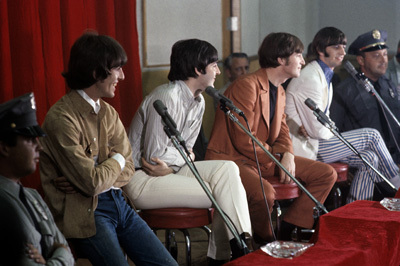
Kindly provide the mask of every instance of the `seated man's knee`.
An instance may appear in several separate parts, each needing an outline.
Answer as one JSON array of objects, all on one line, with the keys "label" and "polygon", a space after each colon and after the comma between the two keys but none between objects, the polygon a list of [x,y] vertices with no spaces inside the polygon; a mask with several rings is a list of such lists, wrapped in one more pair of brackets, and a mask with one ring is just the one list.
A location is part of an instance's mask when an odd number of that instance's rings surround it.
[{"label": "seated man's knee", "polygon": [[374,152],[370,151],[367,151],[363,153],[363,156],[368,162],[369,163],[375,167],[378,167],[379,165],[379,159],[378,155]]},{"label": "seated man's knee", "polygon": [[334,184],[336,182],[337,178],[337,173],[335,169],[330,165],[328,164],[324,164],[324,170],[325,170],[324,172],[326,173],[327,179],[329,182],[329,183]]},{"label": "seated man's knee", "polygon": [[260,183],[257,183],[260,185],[256,187],[250,192],[250,196],[253,201],[260,202],[264,202],[265,200],[266,199],[268,203],[272,203],[275,201],[276,197],[276,193],[274,189],[270,183],[265,180],[263,180],[263,190],[261,187]]},{"label": "seated man's knee", "polygon": [[224,171],[228,171],[233,174],[235,174],[235,176],[239,176],[239,168],[235,162],[231,161],[221,161],[222,167]]},{"label": "seated man's knee", "polygon": [[365,128],[366,132],[368,133],[369,139],[373,141],[373,142],[377,142],[382,138],[380,132],[377,130],[373,128]]}]

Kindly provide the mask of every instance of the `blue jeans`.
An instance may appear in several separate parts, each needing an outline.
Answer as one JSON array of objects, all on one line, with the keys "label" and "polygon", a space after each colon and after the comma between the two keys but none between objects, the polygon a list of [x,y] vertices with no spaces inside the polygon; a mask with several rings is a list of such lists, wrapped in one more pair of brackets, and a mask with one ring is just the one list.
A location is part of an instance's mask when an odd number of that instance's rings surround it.
[{"label": "blue jeans", "polygon": [[93,265],[106,265],[113,266],[128,265],[123,252],[123,249],[130,259],[137,265],[178,265],[157,237],[140,217],[126,202],[122,195],[121,190],[115,190],[111,190],[103,193],[98,196],[98,205],[95,213],[96,235],[85,239],[73,239],[72,242],[78,253],[88,258]]}]

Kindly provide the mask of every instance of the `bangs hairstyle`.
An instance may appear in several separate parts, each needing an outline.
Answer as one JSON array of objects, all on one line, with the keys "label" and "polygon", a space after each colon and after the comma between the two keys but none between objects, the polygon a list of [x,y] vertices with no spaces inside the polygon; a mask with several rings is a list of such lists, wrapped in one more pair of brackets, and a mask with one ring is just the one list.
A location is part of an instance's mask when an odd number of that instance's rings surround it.
[{"label": "bangs hairstyle", "polygon": [[334,27],[326,27],[318,31],[313,40],[311,50],[311,54],[317,58],[319,58],[319,52],[323,52],[326,58],[330,56],[326,53],[326,47],[333,45],[345,45],[347,44],[347,40],[345,34],[340,30]]},{"label": "bangs hairstyle", "polygon": [[104,35],[99,35],[96,33],[92,32],[90,33],[86,33],[76,40],[71,49],[68,67],[68,72],[62,73],[69,87],[76,90],[88,88],[97,82],[106,79],[111,73],[111,69],[125,65],[127,61],[127,56],[121,45],[114,38]]},{"label": "bangs hairstyle", "polygon": [[274,68],[279,66],[278,58],[287,59],[294,53],[302,53],[304,49],[303,43],[295,36],[288,33],[278,32],[280,33],[271,33],[266,36],[261,45],[258,52],[259,59],[259,63],[262,68],[267,68],[271,67]]},{"label": "bangs hairstyle", "polygon": [[185,40],[181,40],[175,43],[172,48],[170,59],[170,71],[167,78],[171,81],[180,80],[187,80],[191,77],[194,78],[198,77],[195,71],[196,68],[200,73],[205,74],[206,72],[206,67],[211,63],[218,62],[218,53],[214,46],[209,43],[208,42],[196,39],[189,39]]}]

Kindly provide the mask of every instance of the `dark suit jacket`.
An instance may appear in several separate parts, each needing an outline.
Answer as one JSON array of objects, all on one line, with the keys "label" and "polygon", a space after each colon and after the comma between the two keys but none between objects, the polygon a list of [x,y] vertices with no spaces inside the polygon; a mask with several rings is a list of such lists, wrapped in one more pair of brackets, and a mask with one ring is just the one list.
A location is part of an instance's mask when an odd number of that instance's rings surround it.
[{"label": "dark suit jacket", "polygon": [[[252,133],[262,144],[265,148],[273,154],[281,154],[287,151],[293,153],[292,143],[289,134],[289,130],[286,124],[286,117],[284,113],[285,103],[285,92],[281,85],[278,87],[275,114],[272,122],[270,126],[270,115],[269,82],[266,70],[262,68],[254,73],[239,78],[228,88],[224,94],[233,101],[234,105],[243,111],[248,121]],[[217,109],[215,120],[206,155],[206,159],[219,159],[232,160],[238,162],[254,163],[254,155],[251,138],[237,125],[232,121],[221,111]],[[257,155],[261,165],[266,168],[272,167],[273,162],[261,148],[256,144]],[[246,121],[240,116],[239,120],[246,128]]]},{"label": "dark suit jacket", "polygon": [[[400,154],[397,150],[393,139],[387,126],[386,118],[381,114],[381,108],[375,96],[371,95],[363,86],[358,84],[351,76],[338,85],[333,91],[333,98],[330,110],[330,116],[341,132],[367,127],[377,129],[383,138],[389,151],[396,162],[400,164]],[[398,120],[400,120],[400,95],[391,81],[385,76],[381,76],[378,80],[380,87],[380,96],[396,118]],[[397,142],[400,144],[400,129],[387,111],[385,111]]]},{"label": "dark suit jacket", "polygon": [[396,66],[394,60],[396,60],[396,57],[393,58],[393,59],[389,61],[388,66],[386,73],[386,75],[397,87],[398,89],[400,86],[400,79],[399,81],[397,77],[397,73]]}]

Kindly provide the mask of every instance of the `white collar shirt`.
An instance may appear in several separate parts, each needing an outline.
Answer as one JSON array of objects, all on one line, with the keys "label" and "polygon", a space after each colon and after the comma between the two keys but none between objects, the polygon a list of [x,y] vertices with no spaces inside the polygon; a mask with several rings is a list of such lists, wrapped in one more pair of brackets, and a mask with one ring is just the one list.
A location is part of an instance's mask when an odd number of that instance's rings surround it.
[{"label": "white collar shirt", "polygon": [[188,150],[192,149],[199,133],[205,108],[204,98],[201,94],[195,98],[189,88],[184,81],[178,80],[158,87],[145,98],[135,115],[130,126],[128,136],[131,143],[133,154],[133,159],[136,167],[141,167],[141,157],[145,157],[146,161],[151,162],[151,158],[159,158],[165,162],[176,171],[186,163],[164,131],[164,126],[160,116],[153,106],[154,101],[161,100],[166,107],[168,112],[176,124],[177,128],[186,144]]}]

